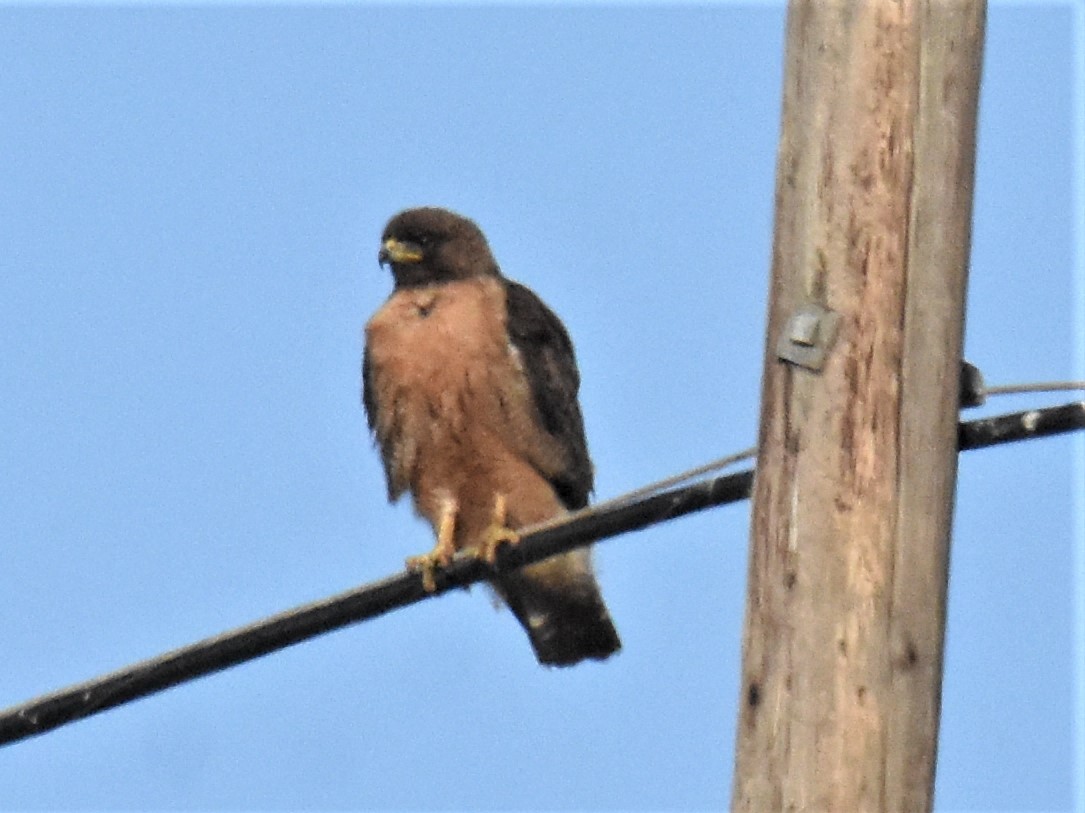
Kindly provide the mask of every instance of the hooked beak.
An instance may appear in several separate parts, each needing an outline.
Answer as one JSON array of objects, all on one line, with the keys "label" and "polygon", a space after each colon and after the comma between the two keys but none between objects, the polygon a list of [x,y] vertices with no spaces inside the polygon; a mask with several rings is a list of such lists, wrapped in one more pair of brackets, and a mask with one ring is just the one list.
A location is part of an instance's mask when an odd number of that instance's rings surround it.
[{"label": "hooked beak", "polygon": [[389,238],[383,242],[378,254],[378,262],[381,267],[387,264],[408,264],[420,262],[423,258],[423,252],[420,246],[411,242],[398,240],[394,238]]}]

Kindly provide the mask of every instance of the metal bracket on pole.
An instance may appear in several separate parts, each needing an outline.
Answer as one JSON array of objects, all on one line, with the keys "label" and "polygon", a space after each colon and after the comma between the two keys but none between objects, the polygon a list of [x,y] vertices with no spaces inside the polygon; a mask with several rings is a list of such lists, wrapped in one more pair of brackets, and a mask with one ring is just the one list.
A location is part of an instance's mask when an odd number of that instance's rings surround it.
[{"label": "metal bracket on pole", "polygon": [[835,340],[840,320],[839,314],[817,303],[807,302],[797,308],[788,321],[776,347],[776,354],[780,359],[816,372],[821,370],[828,352]]}]

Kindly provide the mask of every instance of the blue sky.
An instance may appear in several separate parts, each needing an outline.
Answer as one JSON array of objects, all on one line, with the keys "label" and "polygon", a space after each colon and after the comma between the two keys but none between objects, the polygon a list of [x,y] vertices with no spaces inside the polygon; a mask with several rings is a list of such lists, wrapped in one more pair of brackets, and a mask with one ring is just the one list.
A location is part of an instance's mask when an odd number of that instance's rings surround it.
[{"label": "blue sky", "polygon": [[[0,7],[0,465],[7,486],[0,491],[0,707],[393,572],[432,540],[406,504],[389,508],[359,402],[360,329],[391,288],[375,259],[386,218],[410,204],[446,205],[480,223],[506,273],[536,289],[566,321],[578,348],[585,416],[601,499],[752,444],[756,432],[782,71],[783,5],[650,6]],[[601,544],[597,554],[604,591],[626,647],[617,659],[559,672],[538,667],[518,626],[479,589],[419,605],[0,750],[0,809],[721,808],[730,798],[749,511],[742,503]],[[960,465],[936,802],[940,810],[1066,810],[1075,804],[1074,759],[1082,756],[1082,572],[1082,439],[1059,438],[965,454]],[[982,93],[966,352],[994,384],[1083,376],[1081,163],[1072,128],[1080,126],[1082,5],[996,3],[990,11]],[[1069,399],[1002,399],[976,415]]]}]

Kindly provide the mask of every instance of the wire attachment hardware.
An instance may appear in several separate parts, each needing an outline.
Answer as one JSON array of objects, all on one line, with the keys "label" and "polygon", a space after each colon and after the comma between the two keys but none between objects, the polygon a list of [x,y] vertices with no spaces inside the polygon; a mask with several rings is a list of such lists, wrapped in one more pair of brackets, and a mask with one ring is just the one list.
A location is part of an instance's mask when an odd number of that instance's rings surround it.
[{"label": "wire attachment hardware", "polygon": [[839,314],[817,303],[808,302],[799,306],[789,319],[776,347],[776,354],[779,359],[816,372],[822,369],[826,357],[836,338],[840,319]]},{"label": "wire attachment hardware", "polygon": [[978,367],[967,361],[962,360],[960,382],[960,408],[969,408],[980,406],[986,403],[988,391],[983,374]]}]

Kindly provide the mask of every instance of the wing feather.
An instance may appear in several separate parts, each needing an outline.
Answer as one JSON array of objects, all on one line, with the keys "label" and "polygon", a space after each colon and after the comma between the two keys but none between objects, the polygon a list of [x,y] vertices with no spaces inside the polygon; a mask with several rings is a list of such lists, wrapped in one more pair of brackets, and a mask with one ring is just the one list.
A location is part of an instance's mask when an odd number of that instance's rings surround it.
[{"label": "wing feather", "polygon": [[[394,450],[379,430],[380,422],[379,413],[382,407],[375,379],[368,343],[363,350],[362,375],[362,399],[368,426],[379,452],[386,481],[388,501],[395,502],[406,488],[395,476],[395,455]],[[385,409],[391,409],[392,405],[384,405]]]},{"label": "wing feather", "polygon": [[582,416],[578,402],[579,378],[572,341],[560,320],[532,290],[518,283],[506,280],[507,330],[510,342],[520,353],[527,381],[542,425],[561,450],[565,465],[557,473],[547,473],[551,483],[566,506],[571,509],[584,507],[593,488],[593,470],[588,451]]},{"label": "wing feather", "polygon": [[363,350],[362,375],[363,390],[362,395],[363,404],[366,415],[368,428],[372,433],[377,425],[376,413],[378,408],[375,387],[373,381],[372,365],[368,343]]}]

